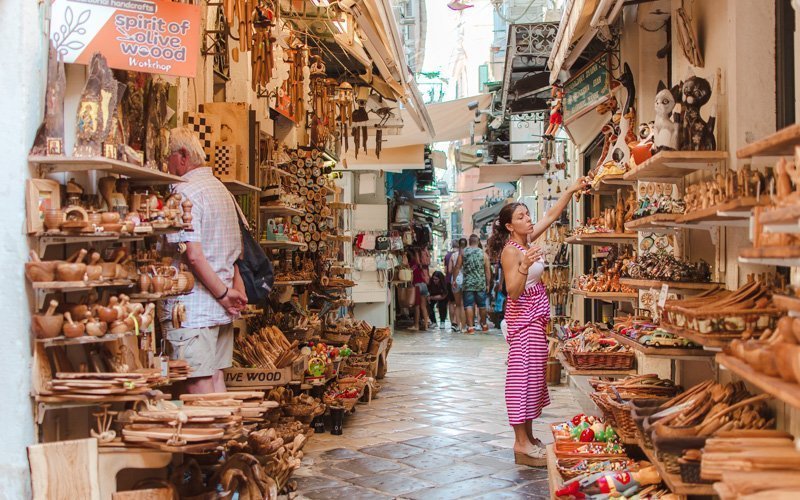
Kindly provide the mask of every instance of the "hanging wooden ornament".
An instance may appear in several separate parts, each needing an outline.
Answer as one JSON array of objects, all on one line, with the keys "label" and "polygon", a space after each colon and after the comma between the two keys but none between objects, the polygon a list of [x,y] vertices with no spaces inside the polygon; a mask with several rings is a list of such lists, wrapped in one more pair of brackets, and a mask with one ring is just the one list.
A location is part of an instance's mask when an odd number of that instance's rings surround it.
[{"label": "hanging wooden ornament", "polygon": [[676,25],[679,43],[686,59],[694,66],[700,68],[704,67],[704,61],[699,46],[696,33],[692,24],[691,18],[687,12],[683,0],[682,6],[676,10]]}]

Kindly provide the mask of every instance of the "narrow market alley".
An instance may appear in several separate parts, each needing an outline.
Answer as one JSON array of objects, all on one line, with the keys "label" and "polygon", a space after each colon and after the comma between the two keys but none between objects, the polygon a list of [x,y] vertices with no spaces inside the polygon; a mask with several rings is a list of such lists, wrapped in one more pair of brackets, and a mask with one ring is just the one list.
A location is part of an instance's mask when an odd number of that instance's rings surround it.
[{"label": "narrow market alley", "polygon": [[[369,499],[402,498],[434,500],[464,498],[509,499],[548,499],[547,470],[515,465],[512,451],[513,433],[507,423],[503,392],[507,346],[498,330],[470,336],[437,330],[417,333],[395,331],[388,372],[377,398],[368,405],[359,405],[355,413],[345,417],[344,435],[315,434],[308,443],[303,467],[297,471],[299,498],[322,499]],[[578,406],[568,388],[550,388],[552,403],[534,427],[534,433],[547,444],[553,441],[547,426],[578,412]]]}]

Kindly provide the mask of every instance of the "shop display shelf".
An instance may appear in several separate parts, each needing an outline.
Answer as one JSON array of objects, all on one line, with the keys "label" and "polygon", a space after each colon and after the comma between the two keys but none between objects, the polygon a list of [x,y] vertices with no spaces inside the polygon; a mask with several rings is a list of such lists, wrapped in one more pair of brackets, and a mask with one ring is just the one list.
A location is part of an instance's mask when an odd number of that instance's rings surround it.
[{"label": "shop display shelf", "polygon": [[75,338],[69,338],[62,336],[60,336],[48,339],[36,339],[36,342],[42,344],[46,347],[56,346],[75,345],[89,344],[106,342],[119,340],[126,337],[135,335],[135,332],[127,332],[125,333],[115,334],[109,333],[99,337],[95,337],[87,335]]},{"label": "shop display shelf", "polygon": [[728,159],[728,153],[724,151],[662,151],[623,175],[623,180],[631,180],[675,183],[690,173],[701,170],[714,170],[718,164]]},{"label": "shop display shelf", "polygon": [[77,157],[32,155],[28,157],[29,163],[35,164],[49,173],[62,172],[102,171],[127,177],[133,180],[146,182],[150,184],[167,184],[185,182],[181,177],[162,172],[158,170],[147,168],[121,161],[100,156],[94,157]]},{"label": "shop display shelf", "polygon": [[629,180],[624,180],[622,174],[614,175],[606,176],[601,178],[598,186],[589,190],[589,194],[605,194],[609,195],[617,193],[617,189],[635,185],[635,181]]},{"label": "shop display shelf", "polygon": [[686,282],[681,282],[656,280],[625,278],[621,278],[620,283],[634,288],[641,289],[660,288],[664,285],[668,286],[670,290],[695,291],[700,292],[720,288],[725,285],[721,283],[708,283]]},{"label": "shop display shelf", "polygon": [[566,239],[565,243],[569,244],[584,245],[597,245],[620,244],[635,244],[638,236],[637,233],[590,233],[588,234],[575,235]]},{"label": "shop display shelf", "polygon": [[592,254],[592,258],[594,259],[599,258],[604,258],[608,257],[609,253],[608,251],[603,251],[605,252],[596,252]]},{"label": "shop display shelf", "polygon": [[771,209],[760,214],[759,218],[759,222],[762,226],[763,231],[769,233],[784,233],[795,234],[800,233],[800,205],[791,205],[789,206]]},{"label": "shop display shelf", "polygon": [[795,297],[786,295],[776,294],[772,296],[772,300],[778,308],[787,310],[790,316],[800,316],[800,297]]},{"label": "shop display shelf", "polygon": [[281,241],[261,240],[260,243],[261,246],[267,249],[278,249],[293,250],[302,247],[305,243],[290,241]]},{"label": "shop display shelf", "polygon": [[556,498],[555,492],[562,487],[563,479],[561,475],[558,471],[557,460],[554,449],[554,444],[546,445],[547,469],[548,474],[549,498]]},{"label": "shop display shelf", "polygon": [[676,220],[681,214],[665,214],[655,214],[630,221],[625,223],[625,229],[629,231],[645,231],[650,232],[665,231],[674,229]]},{"label": "shop display shelf", "polygon": [[669,473],[661,462],[657,460],[654,450],[649,449],[639,442],[638,447],[642,450],[649,460],[656,468],[664,483],[674,495],[689,496],[711,496],[715,494],[712,484],[698,484],[684,483],[681,479],[680,475]]},{"label": "shop display shelf", "polygon": [[350,235],[344,235],[330,234],[326,233],[322,235],[324,239],[329,240],[347,242],[352,242],[354,239],[354,237]]},{"label": "shop display shelf", "polygon": [[146,237],[156,237],[179,232],[179,228],[158,229],[150,233],[129,234],[125,233],[98,233],[76,234],[72,235],[63,233],[40,233],[36,235],[38,250],[37,252],[40,257],[43,257],[48,247],[54,245],[63,245],[81,243],[92,243],[121,241],[126,242],[142,241]]},{"label": "shop display shelf", "polygon": [[239,181],[223,181],[223,183],[232,194],[237,195],[245,195],[253,193],[257,193],[261,192],[261,188],[257,186],[252,185]]},{"label": "shop display shelf", "polygon": [[722,353],[716,354],[716,362],[721,366],[727,369],[742,379],[748,382],[783,402],[796,408],[800,408],[800,385],[788,382],[780,378],[766,375],[755,370],[747,363],[737,358]]},{"label": "shop display shelf", "polygon": [[592,369],[584,370],[576,368],[569,363],[560,351],[556,356],[568,374],[572,376],[624,376],[637,374],[637,369],[612,369],[608,370],[600,369]]},{"label": "shop display shelf", "polygon": [[677,217],[675,227],[696,228],[703,229],[711,227],[727,226],[742,227],[749,227],[749,220],[751,216],[752,209],[757,206],[765,204],[766,198],[747,197],[736,199],[717,205],[703,209],[692,211]]},{"label": "shop display shelf", "polygon": [[790,156],[795,154],[795,146],[800,145],[800,124],[795,124],[778,131],[737,150],[737,158],[742,159],[750,158],[758,156]]},{"label": "shop display shelf", "polygon": [[283,205],[263,205],[259,207],[261,212],[266,215],[274,215],[303,216],[305,215],[305,211],[287,206]]},{"label": "shop display shelf", "polygon": [[644,345],[628,337],[624,336],[612,331],[608,334],[622,344],[649,357],[658,358],[680,359],[687,358],[709,357],[713,355],[713,352],[706,351],[700,348],[659,347],[649,346]]},{"label": "shop display shelf", "polygon": [[328,203],[328,207],[332,210],[342,210],[353,209],[356,205],[352,203],[336,202],[330,202],[332,203]]},{"label": "shop display shelf", "polygon": [[703,346],[704,350],[715,352],[729,345],[733,337],[700,335],[692,331],[686,330],[668,325],[661,325],[662,328],[672,334],[683,337],[699,345]]},{"label": "shop display shelf", "polygon": [[800,246],[770,246],[757,248],[752,247],[741,249],[739,255],[739,263],[754,264],[773,266],[796,267],[800,266]]},{"label": "shop display shelf", "polygon": [[44,290],[61,291],[65,292],[70,291],[78,291],[89,290],[100,287],[130,287],[135,284],[129,280],[113,280],[115,281],[101,282],[85,282],[81,281],[65,282],[37,282],[31,283],[33,290]]},{"label": "shop display shelf", "polygon": [[596,299],[610,302],[627,301],[632,302],[638,300],[638,293],[610,292],[590,292],[577,289],[570,289],[570,294],[577,295],[592,299]]},{"label": "shop display shelf", "polygon": [[312,283],[312,280],[289,280],[287,281],[275,281],[274,284],[276,286],[281,286],[302,285],[307,285]]}]

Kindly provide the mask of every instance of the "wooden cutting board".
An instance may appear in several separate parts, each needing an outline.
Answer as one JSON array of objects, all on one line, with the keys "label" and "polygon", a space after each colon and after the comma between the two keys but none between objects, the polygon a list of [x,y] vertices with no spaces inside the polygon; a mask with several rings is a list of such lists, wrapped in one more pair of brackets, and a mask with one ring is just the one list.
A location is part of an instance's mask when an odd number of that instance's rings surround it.
[{"label": "wooden cutting board", "polygon": [[34,500],[71,500],[75,499],[100,500],[100,491],[98,477],[98,460],[97,439],[84,439],[32,445],[28,447],[28,454],[31,473],[31,481]]}]

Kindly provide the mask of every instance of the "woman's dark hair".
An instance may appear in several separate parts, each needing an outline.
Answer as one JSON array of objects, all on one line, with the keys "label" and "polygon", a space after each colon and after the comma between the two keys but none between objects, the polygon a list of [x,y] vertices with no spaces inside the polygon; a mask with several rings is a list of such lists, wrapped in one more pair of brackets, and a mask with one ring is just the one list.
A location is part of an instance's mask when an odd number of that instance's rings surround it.
[{"label": "woman's dark hair", "polygon": [[463,249],[467,247],[468,243],[466,238],[460,238],[459,241],[459,248],[462,249]]},{"label": "woman's dark hair", "polygon": [[492,226],[492,233],[488,240],[487,245],[491,253],[495,260],[499,260],[504,247],[510,235],[509,230],[505,226],[512,222],[514,212],[520,207],[528,207],[522,203],[516,202],[505,205],[500,211],[498,217],[494,222]]}]

